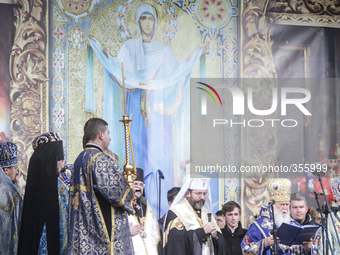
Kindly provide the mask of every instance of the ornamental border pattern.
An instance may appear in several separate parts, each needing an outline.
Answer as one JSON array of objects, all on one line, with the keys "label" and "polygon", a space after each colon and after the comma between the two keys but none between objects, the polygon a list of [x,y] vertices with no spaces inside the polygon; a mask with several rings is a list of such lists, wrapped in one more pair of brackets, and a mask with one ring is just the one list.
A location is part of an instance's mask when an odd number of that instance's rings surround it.
[{"label": "ornamental border pattern", "polygon": [[33,152],[31,144],[32,140],[37,136],[48,131],[49,127],[48,66],[49,61],[48,56],[49,43],[48,40],[48,9],[49,0],[19,0],[14,2],[19,6],[13,7],[14,15],[15,35],[9,62],[11,81],[10,87],[11,87],[10,97],[11,103],[11,121],[10,125],[11,135],[11,140],[18,146],[19,170],[20,168],[19,181],[19,185],[24,188],[26,182],[29,159]]}]

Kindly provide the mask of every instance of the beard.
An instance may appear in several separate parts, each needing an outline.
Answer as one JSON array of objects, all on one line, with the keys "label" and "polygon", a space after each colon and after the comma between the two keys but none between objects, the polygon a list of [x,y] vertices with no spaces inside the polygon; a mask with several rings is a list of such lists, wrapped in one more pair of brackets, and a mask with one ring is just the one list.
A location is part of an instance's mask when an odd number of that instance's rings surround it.
[{"label": "beard", "polygon": [[188,201],[191,206],[195,209],[202,209],[205,203],[205,200],[203,199],[201,199],[197,201],[193,201],[191,197],[187,199],[189,200]]},{"label": "beard", "polygon": [[274,207],[275,222],[278,229],[278,227],[280,227],[283,222],[288,223],[286,224],[290,224],[290,213],[288,208],[288,210],[284,210],[280,212],[276,207],[275,205]]},{"label": "beard", "polygon": [[203,203],[199,204],[199,202],[197,202],[192,206],[196,209],[202,209],[204,205],[204,200]]}]

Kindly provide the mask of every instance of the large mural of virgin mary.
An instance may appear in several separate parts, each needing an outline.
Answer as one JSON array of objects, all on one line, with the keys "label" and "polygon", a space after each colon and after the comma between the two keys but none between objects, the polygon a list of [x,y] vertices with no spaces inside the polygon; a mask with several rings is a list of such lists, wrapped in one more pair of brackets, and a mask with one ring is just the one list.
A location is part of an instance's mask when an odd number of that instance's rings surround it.
[{"label": "large mural of virgin mary", "polygon": [[[122,117],[124,106],[123,98],[122,63],[123,65],[126,91],[127,114],[132,116],[131,134],[135,158],[135,163],[137,167],[143,168],[145,172],[146,194],[154,207],[157,208],[157,172],[162,171],[166,177],[165,190],[171,189],[174,182],[174,173],[182,166],[189,162],[189,85],[188,85],[191,72],[205,52],[204,47],[197,47],[187,54],[182,62],[178,62],[171,46],[157,37],[157,27],[160,22],[156,9],[153,5],[145,3],[138,6],[135,12],[135,19],[138,33],[135,37],[126,41],[121,47],[116,56],[111,55],[96,38],[89,38],[89,45],[88,56],[98,59],[104,68],[104,119],[108,121],[111,132],[113,136],[109,149],[118,154],[120,159],[124,159],[124,139],[123,126],[119,121]],[[95,104],[91,92],[96,89],[91,81],[91,63],[87,68],[86,106],[89,111],[93,110]],[[165,200],[162,208],[167,209],[167,204]]]}]

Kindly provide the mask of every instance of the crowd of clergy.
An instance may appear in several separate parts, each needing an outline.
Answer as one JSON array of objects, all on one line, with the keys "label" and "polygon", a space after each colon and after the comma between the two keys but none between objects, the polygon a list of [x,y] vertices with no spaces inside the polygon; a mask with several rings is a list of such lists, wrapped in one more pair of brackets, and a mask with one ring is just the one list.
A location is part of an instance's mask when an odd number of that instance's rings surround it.
[{"label": "crowd of clergy", "polygon": [[[291,193],[291,180],[281,178],[269,179],[266,187],[270,200],[269,205],[263,205],[259,213],[255,216],[248,229],[243,228],[240,220],[242,211],[240,205],[234,201],[227,201],[213,218],[212,211],[212,203],[209,179],[202,179],[185,177],[181,187],[175,187],[168,191],[167,196],[169,211],[158,220],[144,195],[144,170],[137,167],[137,176],[132,186],[129,185],[121,169],[113,157],[106,153],[110,142],[108,122],[98,118],[92,118],[84,125],[83,150],[71,166],[66,167],[62,140],[57,133],[49,132],[36,137],[32,143],[33,153],[30,159],[24,195],[18,185],[18,147],[12,142],[0,142],[0,255],[15,254],[49,254],[163,254],[167,255],[208,254],[231,255],[254,254],[340,254],[339,236],[340,224],[337,213],[337,207],[321,207],[320,211],[308,207],[306,197],[301,193]],[[335,198],[333,206],[340,200],[340,179],[332,181],[331,188]]]}]

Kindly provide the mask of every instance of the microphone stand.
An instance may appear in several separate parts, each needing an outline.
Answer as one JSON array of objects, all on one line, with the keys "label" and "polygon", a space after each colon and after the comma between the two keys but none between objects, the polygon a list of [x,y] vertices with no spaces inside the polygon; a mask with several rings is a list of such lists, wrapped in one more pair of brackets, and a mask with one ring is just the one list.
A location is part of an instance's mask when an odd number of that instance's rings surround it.
[{"label": "microphone stand", "polygon": [[[211,255],[214,254],[214,251],[212,238],[211,234],[209,234],[210,248],[210,253]],[[211,222],[212,213],[207,213],[208,221],[209,222]]]},{"label": "microphone stand", "polygon": [[[331,247],[329,245],[328,231],[326,231],[327,238],[325,239],[325,234],[324,234],[327,227],[327,223],[325,228],[324,223],[327,220],[324,220],[323,211],[320,206],[319,200],[318,197],[318,193],[316,192],[314,192],[315,196],[315,199],[317,203],[318,208],[320,213],[321,219],[322,237],[322,239],[323,255],[326,255],[325,252],[328,254],[328,249],[327,247]],[[325,247],[325,242],[326,240],[326,250]]]},{"label": "microphone stand", "polygon": [[271,207],[273,219],[273,233],[274,243],[274,247],[272,253],[273,255],[277,255],[278,253],[277,241],[276,230],[277,230],[275,220],[274,211],[274,207],[272,206],[274,206],[272,203]]},{"label": "microphone stand", "polygon": [[[333,227],[335,231],[338,243],[340,243],[339,233],[338,233],[334,220],[334,213],[332,211],[326,196],[326,193],[325,193],[321,178],[321,175],[318,175],[318,177],[324,196],[326,204],[327,210],[331,217],[330,217],[332,221]],[[327,218],[326,227],[326,232],[328,235],[328,220]],[[328,241],[328,236],[327,239]],[[328,253],[328,248],[327,251]],[[332,253],[333,255],[333,252]]]},{"label": "microphone stand", "polygon": [[157,170],[159,177],[159,187],[158,202],[158,219],[160,219],[161,205],[161,179],[164,179],[164,176],[161,170],[159,169]]},{"label": "microphone stand", "polygon": [[339,212],[340,211],[340,207],[331,207],[332,211],[334,214],[334,215],[339,222],[340,222],[340,218],[338,217],[337,212]]}]

